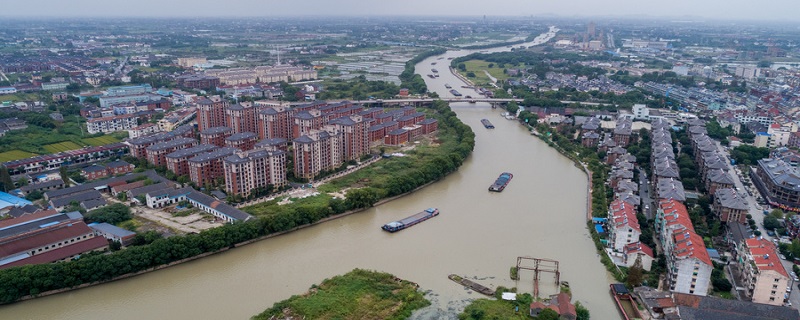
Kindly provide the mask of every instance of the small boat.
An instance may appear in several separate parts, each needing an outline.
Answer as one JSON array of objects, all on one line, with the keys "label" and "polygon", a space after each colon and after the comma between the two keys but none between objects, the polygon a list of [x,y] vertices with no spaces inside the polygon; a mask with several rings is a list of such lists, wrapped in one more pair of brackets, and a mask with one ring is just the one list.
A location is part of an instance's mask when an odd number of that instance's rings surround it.
[{"label": "small boat", "polygon": [[436,69],[432,69],[430,70],[434,73],[438,73],[438,70]]},{"label": "small boat", "polygon": [[436,65],[436,62],[432,62],[431,65]]},{"label": "small boat", "polygon": [[436,74],[433,75],[438,78],[440,76],[437,72]]},{"label": "small boat", "polygon": [[453,57],[448,57],[447,60],[453,60]]},{"label": "small boat", "polygon": [[459,97],[463,95],[456,90],[455,89],[451,89],[450,92],[452,94],[457,97]]},{"label": "small boat", "polygon": [[453,281],[460,284],[466,288],[473,290],[476,292],[489,296],[494,296],[495,290],[494,290],[462,277],[454,274],[449,274],[448,278]]},{"label": "small boat", "polygon": [[487,119],[482,119],[481,122],[485,127],[485,128],[489,129],[493,129],[495,128],[491,122]]},{"label": "small boat", "polygon": [[492,186],[489,187],[489,191],[496,192],[502,192],[504,189],[508,184],[513,177],[513,174],[512,174],[508,172],[503,172],[497,179]]},{"label": "small boat", "polygon": [[440,211],[436,208],[428,208],[428,209],[406,218],[388,223],[381,227],[384,230],[393,233],[407,228],[438,215]]},{"label": "small boat", "polygon": [[433,74],[428,74],[427,76],[433,79],[434,78],[435,78]]},{"label": "small boat", "polygon": [[445,84],[445,88],[450,89],[452,88],[452,86],[448,84]]}]

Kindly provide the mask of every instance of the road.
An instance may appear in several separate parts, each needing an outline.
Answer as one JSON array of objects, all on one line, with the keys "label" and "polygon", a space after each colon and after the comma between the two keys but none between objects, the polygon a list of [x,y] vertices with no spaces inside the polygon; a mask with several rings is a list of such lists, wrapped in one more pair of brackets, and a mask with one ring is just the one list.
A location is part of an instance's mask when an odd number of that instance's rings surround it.
[{"label": "road", "polygon": [[656,209],[656,204],[652,198],[650,190],[650,186],[649,181],[647,178],[647,173],[637,166],[636,169],[639,174],[639,195],[641,199],[641,203],[643,210],[643,214],[649,219],[654,219],[655,217],[654,213]]},{"label": "road", "polygon": [[[726,163],[733,178],[735,186],[740,192],[744,194],[750,207],[749,212],[751,215],[763,237],[770,240],[774,240],[774,237],[769,236],[763,226],[763,220],[764,216],[762,207],[757,204],[756,197],[758,194],[758,190],[753,187],[752,188],[746,187],[742,181],[742,172],[736,168],[731,168],[730,163]],[[793,307],[797,308],[800,304],[800,290],[798,290],[796,282],[790,280],[790,288],[792,288],[789,299]],[[789,275],[792,270],[792,263],[786,260],[781,259],[781,262]],[[728,150],[718,142],[715,142],[720,153],[724,155],[729,156]]]}]

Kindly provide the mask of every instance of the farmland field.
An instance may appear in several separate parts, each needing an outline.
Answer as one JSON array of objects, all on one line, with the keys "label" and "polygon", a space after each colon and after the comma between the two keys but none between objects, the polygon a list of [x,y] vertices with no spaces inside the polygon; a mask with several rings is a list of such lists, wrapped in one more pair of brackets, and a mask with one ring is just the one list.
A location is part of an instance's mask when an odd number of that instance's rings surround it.
[{"label": "farmland field", "polygon": [[36,154],[19,150],[13,150],[9,151],[0,153],[0,162],[4,162],[9,161],[23,159],[31,157],[36,156]]},{"label": "farmland field", "polygon": [[51,153],[55,153],[72,150],[81,149],[81,146],[73,142],[69,141],[65,141],[65,142],[56,143],[43,146],[43,148],[47,151]]},{"label": "farmland field", "polygon": [[92,138],[87,138],[83,139],[84,142],[89,145],[95,146],[99,146],[114,143],[121,141],[120,140],[112,136],[108,135],[105,136]]}]

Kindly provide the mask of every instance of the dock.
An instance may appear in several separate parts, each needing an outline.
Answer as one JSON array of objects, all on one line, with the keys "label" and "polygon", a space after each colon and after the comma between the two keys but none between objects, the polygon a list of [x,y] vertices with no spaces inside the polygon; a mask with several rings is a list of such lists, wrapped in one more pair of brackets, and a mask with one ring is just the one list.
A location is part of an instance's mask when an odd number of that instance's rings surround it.
[{"label": "dock", "polygon": [[494,296],[496,290],[494,290],[462,277],[454,274],[452,274],[447,277],[453,281],[460,284],[465,287],[479,293],[489,296]]}]

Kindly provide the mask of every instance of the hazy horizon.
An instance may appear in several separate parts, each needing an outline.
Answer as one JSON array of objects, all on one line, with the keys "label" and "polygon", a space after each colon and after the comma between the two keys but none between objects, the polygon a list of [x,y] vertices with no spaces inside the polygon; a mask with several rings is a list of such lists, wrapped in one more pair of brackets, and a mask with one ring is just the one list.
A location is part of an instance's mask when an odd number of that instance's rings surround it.
[{"label": "hazy horizon", "polygon": [[264,17],[329,16],[333,17],[410,16],[552,16],[564,18],[585,18],[601,16],[625,18],[650,17],[669,19],[688,19],[770,21],[787,21],[800,22],[800,16],[796,14],[800,8],[800,0],[770,0],[763,2],[736,0],[707,0],[700,2],[689,0],[676,0],[668,2],[649,3],[633,0],[577,0],[558,2],[541,2],[529,0],[498,0],[489,4],[450,0],[427,1],[411,0],[395,4],[390,2],[355,0],[324,1],[320,0],[304,0],[301,5],[288,3],[272,3],[261,0],[141,0],[117,5],[106,0],[42,0],[26,2],[16,2],[12,5],[7,4],[0,16],[25,18],[116,17],[190,18],[195,17]]}]

